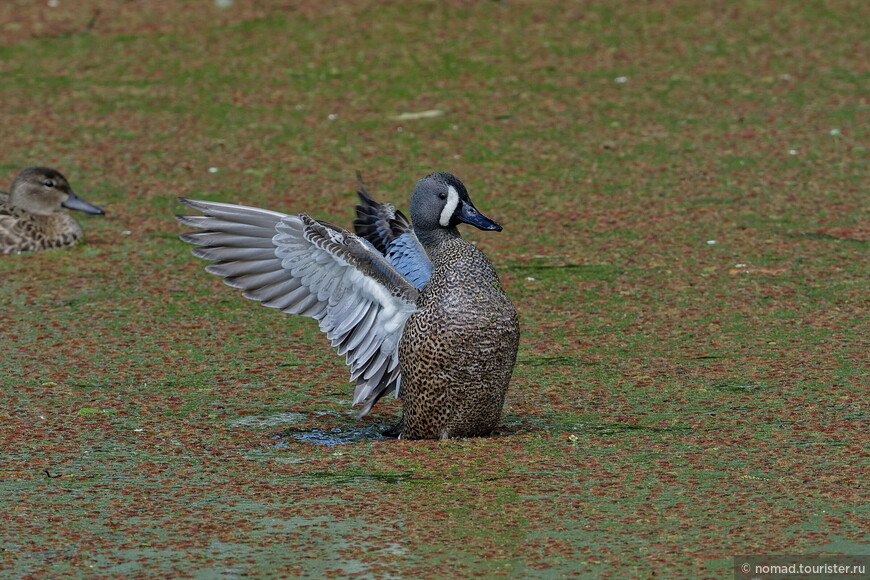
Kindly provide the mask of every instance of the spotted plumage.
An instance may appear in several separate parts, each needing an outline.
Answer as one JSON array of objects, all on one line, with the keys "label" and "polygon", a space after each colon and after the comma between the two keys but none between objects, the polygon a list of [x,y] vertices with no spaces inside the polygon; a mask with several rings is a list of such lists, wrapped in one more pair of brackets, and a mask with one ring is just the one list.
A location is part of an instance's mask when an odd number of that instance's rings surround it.
[{"label": "spotted plumage", "polygon": [[487,435],[498,425],[518,346],[519,328],[516,311],[501,286],[493,266],[481,251],[457,235],[429,251],[433,264],[433,273],[417,301],[418,310],[408,319],[399,347],[400,369],[402,373],[403,429],[421,438],[439,438]]},{"label": "spotted plumage", "polygon": [[0,253],[5,254],[39,251],[72,246],[82,239],[82,229],[76,220],[62,209],[66,208],[79,210],[89,214],[104,214],[103,210],[81,199],[74,193],[65,177],[56,170],[43,167],[30,167],[19,172],[14,179],[9,193],[0,192]]},{"label": "spotted plumage", "polygon": [[395,392],[402,398],[403,418],[388,434],[411,439],[435,439],[487,435],[498,425],[517,351],[519,332],[517,313],[502,288],[492,264],[477,247],[461,238],[456,225],[464,222],[484,230],[502,230],[500,225],[476,211],[463,184],[450,173],[434,173],[420,180],[412,196],[410,222],[391,205],[375,202],[364,188],[360,192],[361,204],[357,207],[356,234],[302,214],[290,215],[238,205],[181,199],[184,204],[206,215],[177,217],[183,223],[204,230],[183,235],[182,240],[198,245],[194,255],[214,261],[206,270],[224,277],[227,284],[244,290],[244,296],[285,311],[315,318],[338,352],[345,355],[356,385],[354,404],[362,403],[361,417],[386,393]]}]

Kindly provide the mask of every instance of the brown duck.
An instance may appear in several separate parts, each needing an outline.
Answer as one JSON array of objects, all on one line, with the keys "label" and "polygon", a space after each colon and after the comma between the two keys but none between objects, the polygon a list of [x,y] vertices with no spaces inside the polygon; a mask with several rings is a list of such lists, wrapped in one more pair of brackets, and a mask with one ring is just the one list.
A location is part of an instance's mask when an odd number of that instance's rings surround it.
[{"label": "brown duck", "polygon": [[227,284],[244,290],[244,296],[286,312],[315,318],[340,355],[345,355],[356,385],[354,403],[362,403],[361,417],[385,394],[393,391],[402,399],[403,419],[386,434],[411,439],[436,439],[488,435],[498,424],[518,349],[519,327],[517,312],[503,290],[492,264],[476,246],[462,239],[456,226],[463,222],[485,230],[501,231],[501,226],[476,210],[463,184],[450,173],[432,173],[418,183],[411,199],[411,223],[390,205],[377,203],[362,189],[355,234],[303,214],[290,215],[238,205],[181,199],[184,204],[206,215],[177,217],[182,223],[205,230],[182,235],[182,240],[202,247],[192,250],[196,256],[213,261],[205,270],[223,277]]},{"label": "brown duck", "polygon": [[74,193],[65,177],[56,170],[44,167],[30,167],[20,171],[14,179],[9,193],[0,191],[0,253],[5,254],[39,251],[72,246],[82,239],[82,229],[76,220],[62,209],[72,209],[95,215],[105,214],[102,209],[81,199]]}]

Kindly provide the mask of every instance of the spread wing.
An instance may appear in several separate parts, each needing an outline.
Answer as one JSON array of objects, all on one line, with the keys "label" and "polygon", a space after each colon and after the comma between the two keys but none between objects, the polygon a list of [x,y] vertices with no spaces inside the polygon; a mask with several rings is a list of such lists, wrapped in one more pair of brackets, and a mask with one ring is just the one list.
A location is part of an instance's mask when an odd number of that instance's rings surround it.
[{"label": "spread wing", "polygon": [[431,277],[432,264],[425,250],[417,237],[409,220],[391,204],[378,202],[373,199],[361,182],[358,194],[362,202],[356,207],[357,218],[353,223],[356,233],[367,240],[379,251],[386,256],[391,265],[418,289],[422,289]]},{"label": "spread wing", "polygon": [[364,416],[381,397],[393,388],[398,395],[401,378],[398,363],[398,345],[406,320],[416,309],[417,290],[367,241],[332,224],[317,221],[304,214],[292,215],[238,205],[179,198],[181,203],[206,215],[176,216],[181,223],[204,230],[181,235],[182,240],[201,247],[193,249],[194,255],[215,262],[205,267],[208,272],[223,277],[226,284],[243,290],[243,296],[284,312],[315,318],[339,354],[345,355],[356,385],[353,404],[364,403],[360,416]]}]

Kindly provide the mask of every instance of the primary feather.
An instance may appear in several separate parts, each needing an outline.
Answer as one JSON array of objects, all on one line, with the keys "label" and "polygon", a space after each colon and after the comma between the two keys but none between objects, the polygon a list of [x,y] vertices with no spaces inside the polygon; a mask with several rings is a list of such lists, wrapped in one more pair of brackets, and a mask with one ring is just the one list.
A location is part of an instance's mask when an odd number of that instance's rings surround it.
[{"label": "primary feather", "polygon": [[397,347],[404,324],[416,308],[417,290],[368,242],[356,235],[331,224],[317,221],[304,214],[292,215],[245,206],[181,198],[181,202],[205,215],[178,216],[179,222],[203,230],[182,235],[181,240],[200,246],[192,251],[196,256],[213,261],[205,270],[223,278],[228,285],[242,289],[244,296],[285,312],[314,318],[338,353],[345,356],[356,384],[353,404],[364,403],[360,416],[365,415],[379,398],[392,390],[397,393],[400,382]]}]

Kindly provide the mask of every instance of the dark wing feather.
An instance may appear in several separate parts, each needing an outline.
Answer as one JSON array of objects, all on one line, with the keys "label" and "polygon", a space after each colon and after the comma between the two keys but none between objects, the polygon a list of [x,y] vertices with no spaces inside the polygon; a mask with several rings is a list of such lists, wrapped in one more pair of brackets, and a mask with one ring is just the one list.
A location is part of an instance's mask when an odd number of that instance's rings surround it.
[{"label": "dark wing feather", "polygon": [[353,223],[355,232],[370,243],[387,258],[390,264],[418,289],[422,289],[431,277],[432,265],[428,255],[416,235],[410,221],[391,204],[378,202],[374,200],[364,186],[360,183],[359,195],[361,202],[356,208],[357,219]]}]

